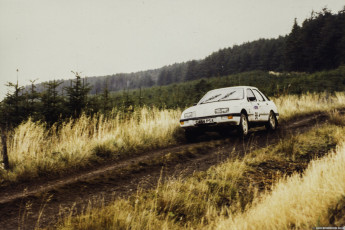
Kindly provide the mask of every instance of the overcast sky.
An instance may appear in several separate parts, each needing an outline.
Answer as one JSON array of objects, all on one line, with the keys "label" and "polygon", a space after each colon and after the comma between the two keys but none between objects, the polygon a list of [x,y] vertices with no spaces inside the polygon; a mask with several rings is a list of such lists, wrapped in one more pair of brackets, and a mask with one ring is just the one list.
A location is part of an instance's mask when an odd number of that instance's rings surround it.
[{"label": "overcast sky", "polygon": [[337,12],[342,9],[345,4],[343,0],[143,0],[139,1],[135,0],[0,0],[0,100],[8,90],[4,85],[10,81],[15,83],[18,69],[19,81],[21,85],[29,84],[29,80],[39,79],[38,82],[56,79],[68,79],[74,77],[71,71],[81,71],[83,76],[99,76],[125,72],[133,72],[161,67],[165,65],[196,59],[201,59],[217,50],[261,38],[273,38],[290,33],[295,17],[300,24],[305,18],[309,17],[312,10],[319,11],[326,6],[333,12]]}]

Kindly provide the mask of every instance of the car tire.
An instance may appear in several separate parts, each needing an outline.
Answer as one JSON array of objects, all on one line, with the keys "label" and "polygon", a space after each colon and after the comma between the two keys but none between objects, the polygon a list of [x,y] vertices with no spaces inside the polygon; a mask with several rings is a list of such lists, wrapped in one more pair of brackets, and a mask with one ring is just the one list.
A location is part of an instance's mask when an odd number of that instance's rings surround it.
[{"label": "car tire", "polygon": [[269,118],[267,124],[265,125],[267,130],[271,130],[272,131],[276,130],[278,125],[278,122],[275,115],[273,111],[271,111],[269,115]]},{"label": "car tire", "polygon": [[240,119],[240,123],[238,129],[239,134],[244,137],[248,135],[249,131],[249,125],[247,115],[243,113],[241,113]]},{"label": "car tire", "polygon": [[185,132],[185,137],[188,142],[195,142],[197,138],[199,135],[198,130],[190,129],[186,129]]}]

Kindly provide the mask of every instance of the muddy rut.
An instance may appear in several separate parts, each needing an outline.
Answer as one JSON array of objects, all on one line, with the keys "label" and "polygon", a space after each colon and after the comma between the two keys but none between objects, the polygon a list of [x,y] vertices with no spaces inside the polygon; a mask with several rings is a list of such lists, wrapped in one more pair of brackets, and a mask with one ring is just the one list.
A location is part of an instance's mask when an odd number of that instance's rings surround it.
[{"label": "muddy rut", "polygon": [[61,213],[70,213],[71,206],[76,214],[88,205],[90,200],[103,199],[105,204],[118,197],[125,197],[135,192],[139,189],[147,189],[154,188],[160,177],[162,180],[173,177],[187,176],[196,171],[203,171],[214,165],[218,164],[229,158],[243,155],[252,150],[265,147],[276,143],[280,140],[296,134],[305,132],[314,127],[327,121],[327,116],[321,113],[310,116],[299,117],[287,123],[282,123],[277,131],[269,132],[262,128],[257,128],[245,139],[241,138],[234,134],[226,138],[213,134],[201,136],[196,143],[182,143],[177,146],[143,153],[139,155],[109,163],[105,165],[75,173],[75,174],[52,180],[46,179],[29,183],[23,183],[2,188],[0,192],[0,229],[33,229],[38,226],[45,227],[52,225],[61,217]]}]

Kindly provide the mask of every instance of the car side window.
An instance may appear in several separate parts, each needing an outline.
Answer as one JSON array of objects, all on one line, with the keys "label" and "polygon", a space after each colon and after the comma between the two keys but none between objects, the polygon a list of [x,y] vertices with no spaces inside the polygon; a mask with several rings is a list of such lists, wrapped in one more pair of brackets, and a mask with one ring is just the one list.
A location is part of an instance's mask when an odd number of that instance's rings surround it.
[{"label": "car side window", "polygon": [[261,94],[256,90],[254,89],[253,91],[255,96],[259,102],[265,101],[265,100]]},{"label": "car side window", "polygon": [[255,97],[255,96],[251,89],[247,89],[247,99],[251,98],[252,97],[256,98]]}]

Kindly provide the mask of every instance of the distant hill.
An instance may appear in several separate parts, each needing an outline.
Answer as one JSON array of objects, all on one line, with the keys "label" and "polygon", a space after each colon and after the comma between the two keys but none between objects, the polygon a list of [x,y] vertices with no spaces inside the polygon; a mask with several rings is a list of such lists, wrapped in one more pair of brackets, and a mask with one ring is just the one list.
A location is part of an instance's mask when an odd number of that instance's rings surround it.
[{"label": "distant hill", "polygon": [[[107,87],[109,91],[114,92],[126,89],[135,89],[140,87],[145,88],[160,84],[164,85],[168,83],[177,82],[181,81],[180,77],[176,77],[174,80],[174,76],[184,76],[188,67],[188,63],[179,63],[156,69],[143,71],[132,73],[120,73],[111,75],[103,76],[95,76],[87,77],[83,78],[84,83],[90,84],[91,88],[90,94],[98,94],[104,90]],[[55,81],[63,83],[57,88],[60,94],[64,95],[64,88],[70,86],[72,79],[66,80],[58,79]],[[162,74],[168,73],[172,73],[173,71],[173,76],[168,78],[173,80],[166,82],[162,82]],[[44,91],[44,82],[42,83],[36,84],[36,90],[40,92]],[[26,89],[29,90],[32,86],[26,86]]]},{"label": "distant hill", "polygon": [[[201,60],[194,60],[183,63],[178,63],[157,69],[137,72],[135,73],[123,73],[105,76],[86,77],[84,80],[92,86],[90,94],[98,94],[107,87],[109,91],[118,91],[126,89],[135,89],[135,88],[167,85],[175,83],[219,76],[225,76],[238,73],[256,70],[281,72],[286,71],[311,72],[334,69],[345,63],[345,5],[344,9],[334,14],[325,8],[320,12],[315,12],[299,26],[296,19],[292,27],[290,34],[272,39],[261,39],[222,49],[212,54]],[[63,88],[70,85],[70,80],[61,80],[60,91],[63,95]],[[38,87],[38,91],[43,91],[43,86],[41,83]]]}]

